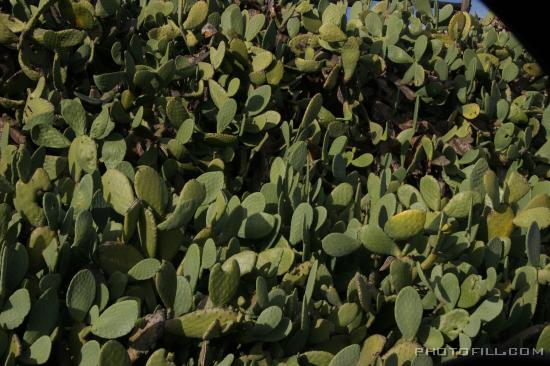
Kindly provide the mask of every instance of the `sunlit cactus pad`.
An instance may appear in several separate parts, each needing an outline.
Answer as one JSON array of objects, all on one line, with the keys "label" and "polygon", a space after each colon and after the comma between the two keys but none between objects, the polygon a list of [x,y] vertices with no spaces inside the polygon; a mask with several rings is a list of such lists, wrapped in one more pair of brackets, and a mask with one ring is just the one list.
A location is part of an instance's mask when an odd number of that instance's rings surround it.
[{"label": "sunlit cactus pad", "polygon": [[0,2],[0,365],[118,366],[433,366],[454,358],[474,347],[522,347],[550,352],[550,140],[550,113],[547,76],[509,31],[490,13],[484,19],[430,0],[355,1],[267,0],[7,0]]}]

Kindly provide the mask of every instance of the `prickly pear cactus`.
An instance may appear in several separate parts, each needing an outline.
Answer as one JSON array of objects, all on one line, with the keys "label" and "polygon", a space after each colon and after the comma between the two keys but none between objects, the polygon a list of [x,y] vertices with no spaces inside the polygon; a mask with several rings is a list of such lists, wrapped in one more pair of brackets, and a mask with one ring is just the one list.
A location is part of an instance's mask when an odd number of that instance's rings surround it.
[{"label": "prickly pear cactus", "polygon": [[547,76],[511,33],[490,13],[484,18],[427,0],[340,1],[100,0],[12,0],[0,4],[0,365],[160,366],[201,365],[430,366],[457,357],[451,350],[499,346],[523,346],[550,351],[550,252],[548,246],[550,219],[550,116]]}]

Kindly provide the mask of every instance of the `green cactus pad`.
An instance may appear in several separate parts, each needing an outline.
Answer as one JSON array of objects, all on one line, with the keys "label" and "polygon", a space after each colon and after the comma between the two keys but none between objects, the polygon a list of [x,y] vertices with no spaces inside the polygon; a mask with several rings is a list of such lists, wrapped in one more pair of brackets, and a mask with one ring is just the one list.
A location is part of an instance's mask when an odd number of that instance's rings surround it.
[{"label": "green cactus pad", "polygon": [[423,230],[426,217],[426,212],[421,210],[406,210],[390,218],[386,223],[383,230],[391,237],[396,240],[404,240],[412,237],[418,234]]}]

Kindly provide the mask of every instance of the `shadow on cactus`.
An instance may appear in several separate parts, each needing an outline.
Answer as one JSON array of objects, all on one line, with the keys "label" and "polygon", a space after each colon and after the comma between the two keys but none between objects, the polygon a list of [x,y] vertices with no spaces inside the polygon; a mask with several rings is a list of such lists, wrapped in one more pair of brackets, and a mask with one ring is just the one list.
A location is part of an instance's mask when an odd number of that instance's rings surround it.
[{"label": "shadow on cactus", "polygon": [[512,34],[490,13],[484,19],[428,0],[398,1],[254,1],[18,0],[0,6],[0,361],[4,365],[186,365],[431,366],[460,357],[452,350],[522,347],[550,352],[549,304],[550,260],[548,247],[550,219],[550,113],[547,77]]}]

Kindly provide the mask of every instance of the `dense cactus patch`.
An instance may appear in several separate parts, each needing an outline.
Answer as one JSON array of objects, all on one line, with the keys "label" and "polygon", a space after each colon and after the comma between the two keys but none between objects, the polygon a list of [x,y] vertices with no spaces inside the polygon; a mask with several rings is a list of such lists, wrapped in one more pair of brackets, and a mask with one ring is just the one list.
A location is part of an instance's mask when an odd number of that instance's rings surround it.
[{"label": "dense cactus patch", "polygon": [[[160,366],[176,365],[341,366],[365,365],[428,366],[453,358],[452,348],[525,346],[550,351],[550,288],[549,232],[550,220],[550,113],[546,76],[513,36],[490,13],[485,19],[425,0],[364,1],[252,0],[9,0],[0,3],[0,361],[1,365]],[[448,349],[433,356],[418,350]]]}]

